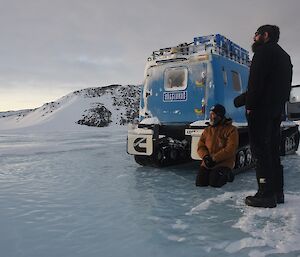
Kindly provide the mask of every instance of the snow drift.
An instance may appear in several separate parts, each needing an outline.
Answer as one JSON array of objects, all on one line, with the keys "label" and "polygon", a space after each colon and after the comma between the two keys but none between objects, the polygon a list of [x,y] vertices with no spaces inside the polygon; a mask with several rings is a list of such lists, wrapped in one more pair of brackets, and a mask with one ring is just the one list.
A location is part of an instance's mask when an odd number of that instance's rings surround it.
[{"label": "snow drift", "polygon": [[140,90],[138,86],[128,85],[111,85],[103,87],[88,88],[73,92],[53,102],[47,103],[38,108],[25,110],[4,112],[0,113],[0,130],[24,129],[37,130],[74,130],[83,129],[83,125],[95,127],[117,126],[126,124],[130,122],[138,116],[138,111],[140,94]]}]

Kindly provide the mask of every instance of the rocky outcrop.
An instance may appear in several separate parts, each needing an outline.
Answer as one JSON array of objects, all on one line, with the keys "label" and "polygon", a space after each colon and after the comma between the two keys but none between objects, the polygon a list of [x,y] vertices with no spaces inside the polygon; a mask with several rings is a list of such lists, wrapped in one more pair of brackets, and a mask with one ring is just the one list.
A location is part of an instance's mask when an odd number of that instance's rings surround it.
[{"label": "rocky outcrop", "polygon": [[83,125],[98,127],[105,127],[107,126],[112,122],[111,117],[112,114],[104,105],[98,104],[97,107],[86,110],[84,116],[83,114],[83,118],[77,121],[78,124]]},{"label": "rocky outcrop", "polygon": [[[132,85],[122,86],[124,85],[111,85],[106,87],[94,88],[89,88],[74,92],[74,94],[83,96],[89,98],[100,98],[97,102],[97,107],[93,107],[84,111],[83,117],[76,123],[83,125],[93,126],[100,127],[107,126],[111,123],[114,123],[116,125],[125,125],[131,122],[138,117],[139,113],[139,101],[141,92],[140,87]],[[102,101],[104,97],[111,99],[109,104],[105,105]]]}]

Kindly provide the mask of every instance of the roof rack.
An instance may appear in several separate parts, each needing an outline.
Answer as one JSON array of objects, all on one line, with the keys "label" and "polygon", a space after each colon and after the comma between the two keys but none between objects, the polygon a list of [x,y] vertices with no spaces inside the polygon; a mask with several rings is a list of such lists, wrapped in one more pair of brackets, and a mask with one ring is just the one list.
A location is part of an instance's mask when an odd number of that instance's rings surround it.
[{"label": "roof rack", "polygon": [[225,37],[219,34],[214,34],[206,36],[195,37],[193,42],[189,43],[182,43],[175,47],[162,48],[156,51],[153,51],[152,55],[148,59],[148,61],[158,61],[160,62],[164,60],[166,61],[178,58],[179,56],[184,57],[188,57],[189,55],[211,53],[217,54],[228,58],[241,64],[250,65],[249,52]]}]

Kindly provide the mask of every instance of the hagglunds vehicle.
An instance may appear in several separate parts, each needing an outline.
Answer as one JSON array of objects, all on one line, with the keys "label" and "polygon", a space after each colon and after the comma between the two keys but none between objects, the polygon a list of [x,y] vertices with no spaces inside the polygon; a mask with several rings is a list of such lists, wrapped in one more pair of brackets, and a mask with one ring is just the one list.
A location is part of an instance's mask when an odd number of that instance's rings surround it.
[{"label": "hagglunds vehicle", "polygon": [[[127,142],[127,152],[135,157],[135,161],[141,165],[160,166],[172,165],[193,159],[200,160],[197,151],[197,145],[201,134],[209,119],[210,108],[217,103],[224,105],[228,116],[233,119],[233,123],[239,130],[239,146],[236,156],[235,169],[243,169],[249,167],[253,164],[253,160],[250,148],[244,107],[240,108],[235,108],[232,100],[246,90],[248,81],[250,60],[248,51],[233,42],[220,34],[206,36],[195,37],[192,43],[186,43],[173,47],[164,48],[153,52],[146,64],[144,80],[140,102],[139,121],[129,126]],[[299,133],[297,124],[288,120],[283,120],[281,126],[281,151],[282,155],[293,153],[297,150],[299,143]]]}]

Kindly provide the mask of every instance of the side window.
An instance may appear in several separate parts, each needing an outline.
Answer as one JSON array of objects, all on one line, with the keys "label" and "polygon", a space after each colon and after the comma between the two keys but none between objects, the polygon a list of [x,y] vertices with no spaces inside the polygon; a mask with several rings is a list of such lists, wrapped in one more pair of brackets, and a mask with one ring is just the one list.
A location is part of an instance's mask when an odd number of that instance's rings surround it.
[{"label": "side window", "polygon": [[231,71],[232,73],[233,89],[236,91],[241,92],[242,87],[241,86],[241,78],[239,73],[235,71]]},{"label": "side window", "polygon": [[226,71],[224,67],[222,67],[223,81],[226,86],[227,84],[227,75]]},{"label": "side window", "polygon": [[172,68],[167,68],[165,71],[164,84],[165,90],[169,91],[182,90],[186,89],[187,86],[188,72],[187,68],[183,67],[176,67]]}]

